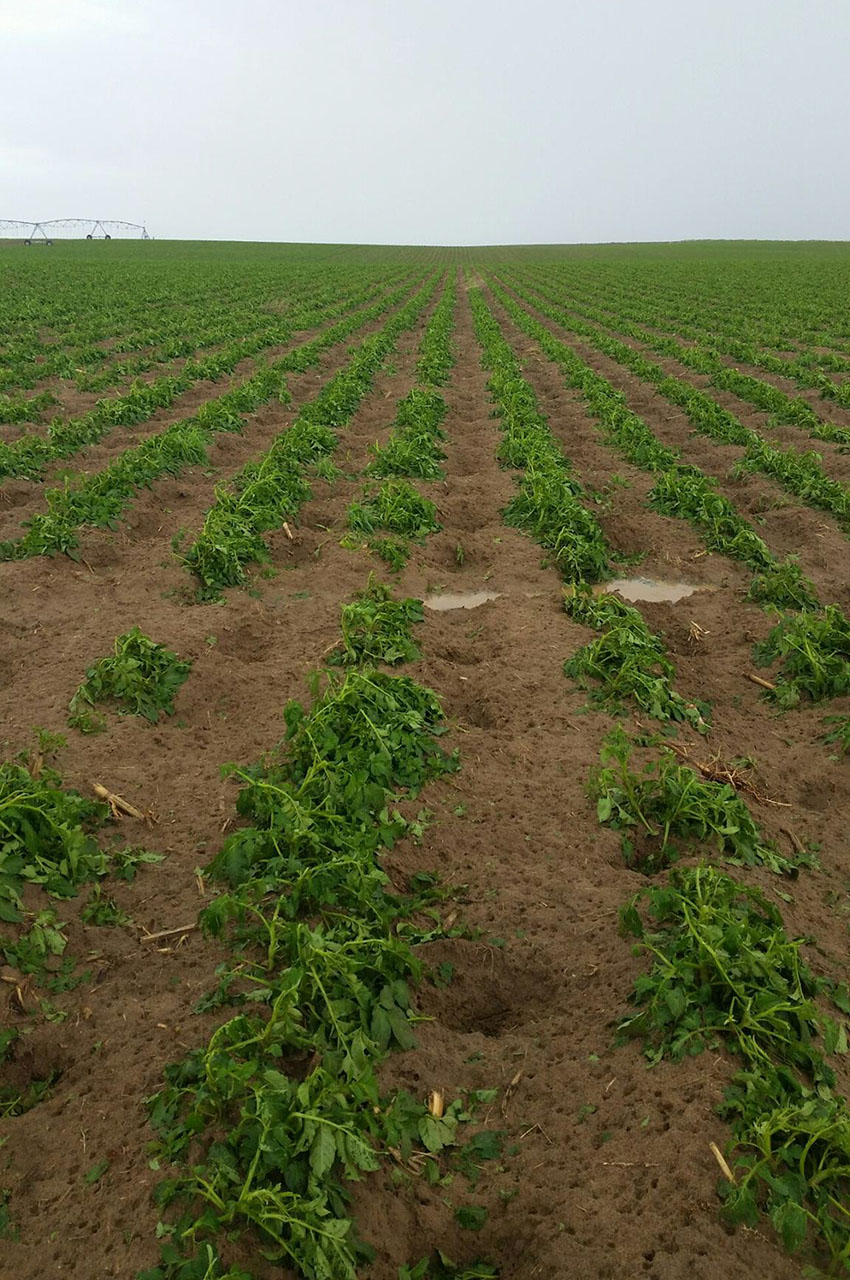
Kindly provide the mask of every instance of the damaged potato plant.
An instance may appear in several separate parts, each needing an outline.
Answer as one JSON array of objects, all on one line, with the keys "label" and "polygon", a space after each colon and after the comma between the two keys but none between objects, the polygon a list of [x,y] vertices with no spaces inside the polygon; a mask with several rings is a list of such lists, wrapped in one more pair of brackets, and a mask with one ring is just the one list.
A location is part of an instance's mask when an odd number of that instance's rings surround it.
[{"label": "damaged potato plant", "polygon": [[821,611],[785,616],[774,626],[764,641],[755,646],[753,653],[756,665],[765,666],[779,660],[780,666],[769,696],[783,709],[795,708],[803,701],[817,702],[850,694],[850,623],[837,605],[828,605]]},{"label": "damaged potato plant", "polygon": [[668,884],[645,889],[621,911],[621,927],[652,960],[650,971],[637,980],[632,998],[637,1011],[620,1022],[620,1036],[641,1038],[653,1063],[666,1056],[676,1059],[723,1045],[744,1061],[719,1110],[733,1126],[732,1168],[719,1184],[725,1218],[757,1228],[761,1215],[767,1214],[788,1250],[798,1250],[813,1238],[825,1247],[834,1266],[845,1270],[850,1262],[850,1216],[846,1208],[850,1184],[850,1116],[845,1099],[834,1091],[835,1073],[828,1058],[847,1051],[846,1027],[823,1011],[824,997],[832,995],[844,1013],[850,1012],[846,991],[815,977],[802,956],[802,940],[788,937],[779,911],[757,890],[741,885],[711,866],[673,870]]},{"label": "damaged potato plant", "polygon": [[60,777],[54,770],[42,768],[36,777],[24,764],[4,761],[0,766],[0,919],[10,921],[20,920],[21,896],[25,883],[40,886],[47,893],[60,898],[73,896],[79,884],[107,873],[108,860],[91,833],[109,817],[106,807],[62,786]]},{"label": "damaged potato plant", "polygon": [[346,1184],[378,1169],[384,1150],[422,1147],[434,1156],[453,1143],[457,1125],[470,1111],[457,1102],[437,1116],[404,1093],[383,1098],[374,1072],[388,1050],[415,1045],[411,988],[421,977],[422,964],[411,948],[419,937],[411,917],[418,903],[393,891],[378,858],[404,836],[409,826],[392,804],[397,795],[415,796],[428,781],[457,769],[457,757],[442,750],[443,714],[434,695],[408,678],[365,669],[313,681],[313,707],[286,706],[286,740],[257,766],[230,770],[242,784],[237,807],[250,824],[229,836],[206,874],[224,890],[200,915],[205,932],[230,944],[235,956],[210,1004],[232,1003],[239,1010],[214,1033],[208,1045],[168,1069],[166,1086],[151,1102],[161,1158],[177,1166],[176,1176],[160,1185],[158,1200],[175,1214],[158,1267],[143,1273],[144,1280],[172,1280],[196,1273],[209,1279],[238,1276],[219,1252],[226,1239],[252,1228],[265,1257],[292,1266],[309,1280],[352,1280],[369,1253],[353,1227]]},{"label": "damaged potato plant", "polygon": [[564,603],[567,614],[576,622],[593,628],[599,633],[598,637],[578,650],[564,665],[564,674],[577,680],[581,687],[590,690],[594,700],[613,707],[619,706],[624,698],[631,698],[640,709],[655,719],[686,722],[702,734],[707,732],[711,713],[706,703],[689,703],[671,687],[676,671],[659,637],[649,630],[639,610],[612,594],[593,595],[590,591],[578,589],[565,595]]},{"label": "damaged potato plant", "polygon": [[[365,547],[387,562],[391,569],[400,570],[409,558],[411,542],[421,542],[430,534],[440,530],[435,503],[419,494],[406,479],[393,478],[388,480],[373,494],[365,493],[362,500],[353,502],[348,509],[348,525],[351,532],[344,540],[343,545],[351,547],[361,546],[365,537]],[[386,530],[387,537],[374,536]]]},{"label": "damaged potato plant", "polygon": [[415,388],[399,402],[394,428],[384,446],[373,446],[373,458],[366,470],[366,474],[379,478],[400,476],[431,480],[443,478],[444,472],[441,464],[446,455],[440,444],[446,437],[440,425],[447,411],[447,406],[442,396],[432,389]]},{"label": "damaged potato plant", "polygon": [[70,702],[68,725],[85,733],[100,732],[106,728],[106,720],[96,709],[97,704],[114,704],[122,713],[140,716],[155,724],[162,714],[174,714],[174,698],[191,672],[191,662],[180,660],[176,653],[144,635],[138,627],[133,627],[130,631],[115,639],[113,656],[101,659],[87,670],[85,680],[78,688]]},{"label": "damaged potato plant", "polygon": [[342,642],[332,652],[329,660],[332,665],[353,666],[367,664],[386,663],[390,665],[416,660],[420,655],[412,635],[412,624],[423,622],[423,602],[417,599],[393,600],[390,587],[377,581],[371,575],[367,586],[352,602],[342,606],[341,615]]},{"label": "damaged potato plant", "polygon": [[[52,1004],[52,997],[72,990],[91,977],[90,970],[76,972],[76,962],[66,951],[65,923],[51,906],[33,907],[33,891],[64,901],[76,896],[82,885],[95,881],[91,902],[115,904],[100,895],[100,884],[109,873],[125,877],[142,862],[158,861],[160,856],[133,849],[116,849],[109,855],[99,845],[94,834],[109,821],[110,808],[63,785],[60,774],[45,766],[42,752],[51,736],[41,731],[38,751],[28,758],[0,763],[0,953],[11,968],[3,977],[10,985],[19,1020],[0,1032],[0,1117],[21,1115],[48,1096],[60,1071],[52,1069],[23,1083],[18,1051],[41,1018],[62,1022],[68,1013]],[[84,906],[79,918],[94,925],[106,922]]]},{"label": "damaged potato plant", "polygon": [[635,742],[618,726],[606,738],[601,751],[601,766],[591,775],[590,792],[596,802],[599,821],[623,832],[621,844],[625,863],[650,875],[664,868],[695,842],[712,843],[727,863],[748,866],[765,866],[776,873],[795,874],[801,862],[791,863],[761,833],[749,809],[731,784],[703,780],[689,767],[679,763],[673,751],[664,748],[660,757],[648,762],[639,774],[629,768]]}]

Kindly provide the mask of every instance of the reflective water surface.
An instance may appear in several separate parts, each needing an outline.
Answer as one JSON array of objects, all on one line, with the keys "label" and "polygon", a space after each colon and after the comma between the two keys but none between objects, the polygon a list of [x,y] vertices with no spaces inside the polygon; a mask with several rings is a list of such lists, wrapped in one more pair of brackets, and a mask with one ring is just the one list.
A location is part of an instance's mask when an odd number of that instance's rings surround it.
[{"label": "reflective water surface", "polygon": [[663,581],[644,577],[613,579],[601,584],[595,589],[597,593],[611,593],[616,592],[629,602],[648,601],[674,602],[687,597],[700,590],[712,590],[709,586],[684,582]]},{"label": "reflective water surface", "polygon": [[443,611],[459,609],[472,609],[492,600],[498,599],[501,593],[487,590],[474,591],[457,593],[443,592],[435,593],[425,596],[423,602],[425,607],[437,611]]}]

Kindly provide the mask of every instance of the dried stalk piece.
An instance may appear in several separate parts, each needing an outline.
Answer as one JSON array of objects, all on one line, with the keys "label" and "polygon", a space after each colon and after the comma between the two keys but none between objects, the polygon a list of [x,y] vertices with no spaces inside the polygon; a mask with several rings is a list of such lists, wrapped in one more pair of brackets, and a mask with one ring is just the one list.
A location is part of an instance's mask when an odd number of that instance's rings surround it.
[{"label": "dried stalk piece", "polygon": [[709,1143],[709,1147],[726,1180],[733,1185],[737,1185],[735,1177],[730,1167],[719,1148],[713,1141]]},{"label": "dried stalk piece", "polygon": [[166,938],[180,935],[184,935],[198,930],[200,927],[199,923],[194,922],[185,926],[171,928],[152,933],[144,933],[140,940],[146,943],[160,940]]},{"label": "dried stalk piece", "polygon": [[430,1114],[436,1118],[442,1118],[445,1110],[445,1099],[443,1093],[438,1090],[433,1090],[429,1096],[428,1101],[428,1109]]},{"label": "dried stalk piece", "polygon": [[708,761],[699,761],[692,758],[687,746],[672,742],[665,744],[681,759],[699,771],[702,776],[712,781],[729,784],[737,790],[750,795],[760,802],[780,807],[792,807],[789,802],[779,801],[759,792],[745,771],[724,763],[719,756],[714,756]]},{"label": "dried stalk piece", "polygon": [[746,672],[745,676],[748,680],[757,685],[770,691],[775,691],[776,685],[752,673]]},{"label": "dried stalk piece", "polygon": [[114,818],[118,820],[122,817],[127,816],[146,823],[150,825],[156,822],[155,816],[149,811],[143,812],[127,801],[101,784],[93,782],[92,790],[98,798],[108,804]]}]

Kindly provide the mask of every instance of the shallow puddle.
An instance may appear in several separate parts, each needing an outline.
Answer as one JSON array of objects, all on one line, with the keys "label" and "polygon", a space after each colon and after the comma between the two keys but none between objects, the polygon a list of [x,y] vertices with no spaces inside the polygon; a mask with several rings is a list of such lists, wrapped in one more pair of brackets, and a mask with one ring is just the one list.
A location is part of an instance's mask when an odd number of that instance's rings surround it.
[{"label": "shallow puddle", "polygon": [[601,584],[595,589],[597,594],[611,593],[616,592],[629,602],[645,601],[654,602],[674,602],[687,597],[698,591],[713,589],[708,586],[683,582],[671,582],[641,577],[634,577],[612,580]]},{"label": "shallow puddle", "polygon": [[457,593],[435,593],[425,596],[423,602],[425,607],[437,611],[444,611],[460,609],[472,609],[498,598],[501,593],[493,591],[480,590],[476,591]]}]

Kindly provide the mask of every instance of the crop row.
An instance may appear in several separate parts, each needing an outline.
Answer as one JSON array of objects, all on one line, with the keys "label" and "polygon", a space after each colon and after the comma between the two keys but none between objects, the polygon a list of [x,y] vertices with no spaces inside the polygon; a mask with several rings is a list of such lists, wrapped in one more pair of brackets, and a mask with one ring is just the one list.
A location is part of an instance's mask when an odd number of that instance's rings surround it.
[{"label": "crop row", "polygon": [[32,259],[18,280],[10,264],[4,277],[7,287],[0,303],[0,332],[8,335],[0,353],[0,391],[35,386],[45,378],[58,377],[96,388],[119,356],[138,351],[141,365],[149,358],[157,362],[192,355],[194,334],[219,328],[224,342],[235,333],[256,332],[304,304],[316,308],[369,286],[398,287],[411,272],[413,263],[375,266],[328,264],[318,271],[315,262],[300,265],[291,259],[283,264],[253,262],[249,268],[188,264],[148,267],[142,262],[126,263],[116,269],[105,263],[67,264],[54,261],[42,276]]},{"label": "crop row", "polygon": [[782,660],[771,697],[784,706],[796,705],[803,697],[817,701],[843,695],[850,680],[847,663],[850,658],[850,625],[836,604],[821,609],[812,583],[803,577],[796,559],[779,560],[697,466],[682,464],[676,452],[659,443],[644,420],[629,409],[622,394],[502,290],[495,288],[495,293],[521,329],[538,342],[546,354],[562,369],[570,386],[579,389],[587,409],[616,449],[632,464],[659,476],[649,496],[650,505],[662,514],[686,520],[698,529],[707,547],[745,564],[755,573],[747,597],[770,612],[801,610],[799,619],[783,614],[761,648],[754,650],[756,661]]},{"label": "crop row", "polygon": [[[285,710],[286,740],[254,767],[231,769],[242,786],[236,808],[249,825],[229,836],[206,873],[223,891],[200,915],[204,932],[226,943],[233,956],[203,1007],[244,1006],[213,1035],[208,1046],[167,1070],[165,1088],[152,1101],[152,1121],[158,1132],[161,1157],[178,1167],[178,1176],[164,1183],[158,1197],[174,1223],[159,1266],[140,1280],[175,1280],[196,1269],[211,1279],[233,1275],[219,1249],[249,1229],[267,1259],[289,1265],[308,1280],[353,1280],[370,1253],[351,1221],[346,1184],[380,1168],[385,1150],[407,1159],[417,1150],[433,1166],[458,1143],[458,1129],[492,1093],[467,1094],[443,1108],[403,1093],[382,1095],[375,1072],[390,1050],[415,1048],[411,992],[425,969],[413,948],[447,932],[431,921],[425,934],[413,920],[443,894],[429,877],[404,895],[391,888],[378,859],[411,829],[393,804],[458,766],[457,753],[446,754],[437,742],[445,727],[436,696],[410,679],[378,670],[419,657],[412,627],[423,620],[422,601],[394,599],[389,589],[370,576],[368,586],[341,608],[341,640],[325,661],[347,673],[314,678],[312,709],[291,702]],[[334,448],[333,430],[350,416],[403,329],[412,327],[437,285],[432,280],[376,339],[370,339],[298,419],[320,432],[319,444]],[[450,278],[420,343],[419,378],[445,380],[453,359],[450,342],[455,286]],[[426,450],[432,443],[416,428],[421,407],[437,433],[445,409],[434,415],[433,388],[417,387],[397,403],[396,439],[412,429]],[[466,1280],[497,1275],[487,1263],[458,1269],[441,1255],[434,1271],[426,1258],[400,1274],[420,1280]],[[253,465],[259,478],[266,460]]]},{"label": "crop row", "polygon": [[366,668],[328,679],[309,712],[294,702],[285,708],[286,740],[259,765],[231,770],[242,786],[236,807],[248,824],[228,838],[205,874],[221,891],[200,915],[204,932],[225,942],[234,957],[204,1007],[243,1005],[246,985],[252,1001],[219,1026],[208,1044],[167,1070],[165,1087],[153,1100],[151,1115],[162,1159],[177,1167],[177,1176],[162,1184],[157,1201],[177,1214],[160,1266],[144,1274],[144,1280],[168,1280],[186,1275],[189,1258],[208,1279],[233,1275],[219,1255],[220,1245],[249,1228],[258,1235],[262,1254],[312,1280],[352,1280],[366,1252],[352,1227],[345,1184],[379,1168],[382,1150],[422,1147],[435,1154],[452,1142],[460,1108],[439,1119],[407,1094],[382,1097],[375,1071],[392,1047],[413,1048],[411,993],[423,970],[412,946],[422,940],[409,917],[424,903],[421,895],[401,896],[391,890],[378,857],[406,834],[409,826],[391,806],[399,791],[414,797],[426,783],[457,768],[458,759],[439,748],[443,717],[436,696],[406,677]]},{"label": "crop row", "polygon": [[[845,1099],[836,1091],[831,1055],[846,1051],[846,1030],[820,1003],[825,995],[850,1012],[846,989],[814,975],[801,953],[801,942],[788,936],[779,912],[759,890],[739,883],[712,861],[679,867],[674,864],[696,843],[708,843],[724,863],[796,875],[801,863],[792,864],[763,836],[744,801],[731,784],[702,779],[668,746],[636,772],[631,760],[658,739],[630,736],[619,726],[609,733],[588,784],[600,822],[619,831],[625,865],[656,877],[672,866],[665,880],[651,883],[622,908],[620,924],[650,962],[630,996],[634,1010],[619,1021],[619,1040],[640,1039],[651,1062],[694,1054],[721,1043],[743,1061],[720,1110],[732,1125],[731,1170],[719,1187],[726,1220],[755,1227],[766,1213],[787,1248],[795,1251],[812,1242],[838,1265],[850,1265],[850,1222],[843,1207],[849,1183],[850,1117]],[[666,681],[674,672],[657,639],[643,627],[639,612],[610,597],[596,600],[570,571],[566,608],[575,620],[599,629],[601,637],[566,662],[566,675],[598,681],[608,704],[629,695],[658,719],[684,720],[704,732],[703,708],[697,724]],[[509,434],[514,417],[545,429],[532,389],[524,382],[516,360],[504,344],[480,293],[471,295],[496,410]],[[558,546],[562,516],[549,502],[539,505],[539,524],[525,526],[544,547]],[[631,680],[629,667],[646,667],[642,681]],[[576,483],[567,472],[563,483],[572,500]],[[631,648],[624,647],[618,633],[631,631]],[[590,581],[599,580],[599,567],[593,563]],[[523,458],[502,457],[516,467]]]},{"label": "crop row", "polygon": [[232,480],[228,488],[219,488],[198,537],[183,553],[183,561],[199,579],[203,595],[217,594],[224,586],[236,585],[244,580],[246,564],[269,559],[263,535],[292,519],[311,492],[306,474],[309,467],[326,469],[337,442],[335,431],[351,417],[372,386],[373,377],[393,349],[401,333],[413,327],[438,286],[438,277],[433,278],[375,334],[360,345],[344,368],[314,398],[302,407],[295,421],[272,444],[263,456],[250,462]]},{"label": "crop row", "polygon": [[[568,306],[581,316],[650,344],[659,352],[682,360],[681,351],[692,351],[700,362],[699,371],[722,377],[725,370],[734,375],[740,372],[716,358],[722,355],[793,381],[804,388],[818,391],[822,398],[845,406],[850,404],[850,383],[836,381],[827,373],[850,374],[850,357],[830,351],[798,351],[791,357],[783,357],[766,350],[758,343],[736,332],[734,317],[726,317],[729,330],[684,323],[676,325],[675,332],[669,333],[672,321],[669,311],[653,299],[619,291],[606,297],[600,309],[598,297],[588,294],[570,295]],[[764,384],[742,375],[740,381],[734,379],[727,387],[746,399],[745,389],[761,396]],[[783,397],[799,408],[802,418],[800,425],[807,425],[813,420],[802,412],[806,402]],[[544,286],[554,284],[552,275],[543,280],[534,273],[534,283],[539,292],[545,292]],[[552,300],[567,302],[562,288]],[[778,398],[775,405],[786,410],[790,407]],[[692,347],[675,341],[676,337],[685,339]],[[776,412],[768,400],[763,407]]]},{"label": "crop row", "polygon": [[[776,333],[771,337],[762,330],[763,317],[756,312],[749,323],[742,321],[740,308],[714,309],[703,304],[695,310],[691,296],[689,311],[681,306],[686,296],[683,290],[676,304],[671,298],[661,299],[645,289],[637,291],[615,286],[604,295],[612,321],[622,315],[648,323],[653,330],[705,345],[720,353],[796,382],[799,386],[819,391],[825,400],[840,400],[847,392],[834,393],[843,386],[827,375],[832,374],[844,375],[850,371],[850,358],[846,341],[818,332],[799,334],[793,341]],[[584,290],[579,292],[583,303],[593,298],[591,292]],[[781,355],[769,347],[793,349],[791,354]]]},{"label": "crop row", "polygon": [[579,390],[589,415],[598,422],[606,437],[630,463],[659,477],[648,501],[661,514],[686,519],[698,529],[707,546],[747,565],[758,576],[752,597],[766,603],[792,608],[814,603],[812,584],[802,581],[798,566],[792,561],[778,562],[764,541],[696,465],[683,464],[677,451],[660,443],[644,420],[627,406],[624,396],[533,316],[518,306],[511,296],[496,286],[494,292],[516,324],[540,345],[545,354],[561,368],[570,386]]},{"label": "crop row", "polygon": [[[197,1009],[228,1011],[208,1043],[167,1068],[163,1087],[149,1102],[158,1160],[173,1172],[158,1188],[155,1200],[171,1221],[160,1233],[162,1259],[139,1280],[250,1280],[223,1258],[242,1234],[259,1257],[290,1265],[306,1280],[353,1280],[370,1251],[356,1234],[346,1185],[380,1169],[387,1151],[405,1160],[415,1151],[435,1167],[459,1142],[459,1127],[495,1094],[472,1091],[439,1108],[402,1091],[382,1094],[376,1072],[390,1050],[415,1048],[413,992],[427,968],[415,947],[452,933],[438,922],[434,908],[445,895],[431,876],[413,877],[407,893],[391,886],[380,859],[413,829],[393,805],[459,767],[457,753],[443,751],[438,740],[447,727],[436,695],[407,677],[378,671],[375,662],[394,665],[418,656],[411,627],[422,620],[422,601],[394,601],[387,587],[372,583],[342,609],[342,641],[328,661],[347,670],[314,676],[310,709],[292,701],[284,708],[285,738],[257,764],[226,769],[241,784],[236,810],[248,822],[228,837],[204,874],[218,893],[199,914],[202,932],[226,947],[229,957]],[[15,762],[0,765],[4,852],[0,915],[8,923],[23,922],[23,887],[37,883],[49,896],[69,898],[83,885],[134,867],[121,848],[105,855],[93,834],[108,819],[108,808],[64,788],[54,770]],[[46,947],[56,953],[64,935],[48,909],[4,951],[41,983]],[[163,676],[185,679],[188,667],[138,634],[124,638],[148,659],[147,703]],[[51,1087],[0,1092],[2,1113],[13,1116],[37,1104]],[[437,1269],[440,1280],[496,1276],[492,1267],[457,1268],[443,1260]],[[0,1031],[0,1064],[15,1061],[20,1031]],[[132,674],[126,645],[116,640],[115,657],[97,667]],[[431,1266],[425,1258],[408,1273],[427,1280]]]},{"label": "crop row", "polygon": [[401,301],[407,292],[405,288],[340,321],[315,338],[296,347],[220,397],[206,402],[197,412],[122,453],[115,461],[77,484],[47,491],[48,512],[35,515],[27,524],[27,531],[21,538],[0,544],[0,559],[8,560],[73,551],[79,544],[78,530],[83,526],[114,527],[132,496],[164,474],[178,474],[183,468],[205,462],[208,443],[219,432],[242,431],[245,417],[273,397],[283,402],[288,398],[287,375],[315,366],[324,350],[331,348]]},{"label": "crop row", "polygon": [[[285,314],[257,312],[256,307],[244,308],[208,304],[181,317],[181,326],[165,341],[155,346],[146,345],[146,354],[123,360],[112,360],[113,351],[96,347],[87,349],[88,359],[80,365],[73,365],[74,356],[69,353],[65,374],[79,390],[95,393],[152,370],[157,372],[159,381],[166,385],[165,374],[175,375],[167,366],[172,362],[185,359],[196,372],[185,385],[184,389],[199,377],[215,378],[230,370],[228,364],[220,365],[216,356],[235,346],[234,334],[250,354],[287,340],[295,330],[312,327],[314,316],[333,315],[337,307],[350,293],[343,288],[328,296],[328,289],[317,290],[314,281],[306,284],[303,293],[291,296]],[[42,410],[59,401],[57,395],[50,389],[31,395],[0,393],[0,422],[32,422],[39,419]],[[353,306],[357,300],[368,301],[389,286],[367,281],[350,291]],[[198,353],[213,347],[222,351],[199,359]],[[120,396],[94,406],[97,412],[117,400]],[[44,362],[38,366],[43,380],[48,366]],[[54,431],[62,420],[55,419],[50,425]],[[100,369],[93,368],[95,356],[99,357]],[[177,376],[182,379],[188,370],[181,368]],[[128,388],[132,393],[141,383]],[[51,364],[58,361],[54,353]]]},{"label": "crop row", "polygon": [[452,340],[456,299],[456,277],[453,273],[427,326],[420,345],[417,372],[420,383],[398,401],[393,426],[384,445],[374,444],[363,478],[383,481],[379,486],[367,484],[361,497],[350,504],[347,516],[348,530],[342,544],[352,548],[363,547],[383,560],[392,571],[400,571],[408,559],[412,542],[419,542],[440,529],[435,504],[416,490],[410,480],[435,480],[443,477],[445,433],[441,425],[447,411],[446,402],[435,386],[445,384],[456,360]]},{"label": "crop row", "polygon": [[[668,356],[707,378],[712,387],[731,393],[763,412],[770,413],[775,423],[802,429],[815,439],[843,445],[850,444],[850,429],[822,420],[804,398],[789,395],[779,388],[729,366],[719,356],[714,338],[689,344],[653,332],[620,316],[610,316],[592,306],[582,305],[561,313],[570,316],[570,328],[582,337],[590,339],[611,338],[611,334],[599,330],[613,329],[664,357]],[[841,385],[821,376],[822,385],[810,375],[803,385],[817,385],[823,396],[839,403],[850,402],[850,384]],[[564,308],[561,293],[548,285],[534,283],[534,293]],[[783,364],[779,357],[763,356],[764,367]],[[753,365],[763,364],[761,358],[754,358]]]},{"label": "crop row", "polygon": [[371,276],[367,279],[337,281],[332,277],[309,277],[287,294],[285,306],[257,311],[256,295],[241,312],[230,306],[217,306],[213,315],[208,308],[200,313],[194,325],[172,334],[163,342],[139,355],[109,363],[99,371],[85,370],[75,375],[74,381],[79,390],[94,392],[117,385],[119,381],[137,376],[169,362],[193,357],[197,351],[225,344],[236,330],[247,336],[264,330],[273,335],[282,321],[294,330],[309,327],[302,322],[302,312],[324,314],[346,296],[359,297],[368,302],[382,293],[414,281],[413,273],[404,270],[388,273],[378,280]]},{"label": "crop row", "polygon": [[[569,294],[610,303],[613,312],[625,305],[649,308],[657,318],[656,328],[745,337],[760,348],[804,353],[814,361],[822,350],[848,355],[850,335],[841,301],[846,284],[834,265],[794,262],[788,259],[771,262],[724,254],[722,261],[702,259],[685,251],[677,262],[669,254],[666,261],[651,255],[643,261],[615,262],[598,258],[590,264],[569,261],[530,263],[530,271],[543,283],[555,281]],[[511,271],[519,265],[515,258],[506,264]]]},{"label": "crop row", "polygon": [[637,376],[652,384],[661,396],[683,410],[696,431],[724,444],[734,444],[745,449],[740,469],[765,474],[806,504],[829,512],[837,521],[844,532],[850,533],[850,490],[824,473],[821,455],[812,451],[800,452],[792,448],[778,448],[769,444],[755,431],[747,427],[734,415],[723,408],[707,394],[683,380],[667,373],[636,350],[590,326],[584,325],[558,309],[534,300],[531,304],[600,352],[627,368]]},{"label": "crop row", "polygon": [[261,354],[266,347],[289,341],[296,330],[305,330],[345,315],[374,298],[374,289],[368,288],[360,293],[314,310],[305,308],[286,321],[279,320],[273,333],[266,329],[253,338],[238,338],[211,355],[187,360],[179,374],[162,376],[147,382],[135,381],[125,393],[101,400],[87,413],[65,420],[56,417],[48,428],[46,436],[26,435],[11,443],[0,443],[0,477],[13,476],[40,478],[50,463],[73,456],[77,451],[100,440],[116,427],[138,425],[153,415],[157,409],[170,407],[179,396],[204,379],[214,381],[232,372],[244,358]]}]

